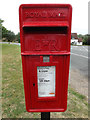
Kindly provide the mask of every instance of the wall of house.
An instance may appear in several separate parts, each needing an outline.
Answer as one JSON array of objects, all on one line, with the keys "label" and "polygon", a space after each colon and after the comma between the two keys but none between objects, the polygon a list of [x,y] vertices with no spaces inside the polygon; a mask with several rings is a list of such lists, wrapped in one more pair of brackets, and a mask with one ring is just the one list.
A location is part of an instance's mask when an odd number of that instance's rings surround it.
[{"label": "wall of house", "polygon": [[82,45],[82,42],[78,42],[78,39],[71,39],[71,43],[73,43],[75,45]]},{"label": "wall of house", "polygon": [[82,45],[82,42],[77,42],[77,45]]},{"label": "wall of house", "polygon": [[74,43],[72,44],[77,45],[78,39],[71,39],[71,43]]}]

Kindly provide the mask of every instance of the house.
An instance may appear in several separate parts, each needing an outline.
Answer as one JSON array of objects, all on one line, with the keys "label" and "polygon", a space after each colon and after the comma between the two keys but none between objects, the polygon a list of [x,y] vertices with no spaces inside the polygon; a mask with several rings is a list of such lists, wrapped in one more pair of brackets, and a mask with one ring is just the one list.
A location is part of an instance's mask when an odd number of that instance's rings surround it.
[{"label": "house", "polygon": [[82,40],[82,38],[78,38],[78,42],[77,45],[82,45],[83,38]]},{"label": "house", "polygon": [[77,33],[71,33],[71,44],[77,45],[78,40]]},{"label": "house", "polygon": [[77,33],[71,33],[71,44],[76,45],[82,45],[82,38],[78,38]]}]

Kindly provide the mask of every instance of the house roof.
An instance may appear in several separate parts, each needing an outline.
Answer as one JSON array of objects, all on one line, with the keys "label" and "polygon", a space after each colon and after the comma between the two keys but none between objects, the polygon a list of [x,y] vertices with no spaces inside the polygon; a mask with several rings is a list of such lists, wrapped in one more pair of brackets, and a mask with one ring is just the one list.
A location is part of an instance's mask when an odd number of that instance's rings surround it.
[{"label": "house roof", "polygon": [[78,39],[77,33],[71,33],[71,37],[75,39]]}]

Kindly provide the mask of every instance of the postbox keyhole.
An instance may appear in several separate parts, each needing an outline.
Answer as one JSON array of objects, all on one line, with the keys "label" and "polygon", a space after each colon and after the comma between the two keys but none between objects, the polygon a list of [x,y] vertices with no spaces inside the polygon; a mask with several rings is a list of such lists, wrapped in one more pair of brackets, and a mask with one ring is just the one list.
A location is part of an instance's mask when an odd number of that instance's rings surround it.
[{"label": "postbox keyhole", "polygon": [[33,83],[33,86],[35,86],[35,83]]}]

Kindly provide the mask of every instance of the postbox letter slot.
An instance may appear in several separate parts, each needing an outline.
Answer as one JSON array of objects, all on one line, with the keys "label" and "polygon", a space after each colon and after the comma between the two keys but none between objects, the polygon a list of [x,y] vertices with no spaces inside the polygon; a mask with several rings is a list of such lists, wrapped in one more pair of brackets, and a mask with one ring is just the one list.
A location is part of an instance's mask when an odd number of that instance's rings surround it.
[{"label": "postbox letter slot", "polygon": [[61,27],[62,26],[52,27],[53,26],[47,27],[32,27],[28,26],[30,27],[23,27],[23,28],[25,32],[34,33],[39,33],[37,34],[41,33],[39,34],[43,33],[47,34],[47,33],[60,34],[67,34],[67,31],[68,27],[67,26]]}]

